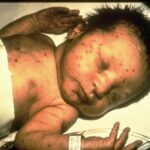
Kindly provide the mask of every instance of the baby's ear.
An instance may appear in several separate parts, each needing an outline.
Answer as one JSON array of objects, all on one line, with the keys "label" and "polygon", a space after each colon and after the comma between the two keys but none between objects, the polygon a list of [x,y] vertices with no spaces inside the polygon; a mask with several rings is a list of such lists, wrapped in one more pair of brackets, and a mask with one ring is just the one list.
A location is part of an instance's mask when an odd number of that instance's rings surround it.
[{"label": "baby's ear", "polygon": [[84,21],[85,22],[81,22],[76,26],[74,26],[76,27],[72,29],[68,32],[67,37],[67,39],[71,40],[69,39],[75,39],[76,38],[85,32],[86,28],[87,24],[86,26],[87,23]]}]

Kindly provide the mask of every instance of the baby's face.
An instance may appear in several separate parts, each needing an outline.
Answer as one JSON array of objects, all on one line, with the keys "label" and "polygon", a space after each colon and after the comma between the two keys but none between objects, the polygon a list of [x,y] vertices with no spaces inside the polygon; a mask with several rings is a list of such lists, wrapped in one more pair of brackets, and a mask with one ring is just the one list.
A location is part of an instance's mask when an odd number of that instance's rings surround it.
[{"label": "baby's face", "polygon": [[100,30],[96,30],[93,32],[85,35],[79,40],[69,45],[67,49],[64,51],[62,64],[61,65],[61,91],[64,98],[69,103],[78,109],[83,115],[91,117],[95,117],[100,116],[112,109],[123,103],[127,102],[130,97],[137,93],[140,87],[141,80],[143,76],[143,63],[141,57],[141,47],[139,42],[137,38],[130,33],[125,27],[120,25],[115,30],[108,33],[104,32]]}]

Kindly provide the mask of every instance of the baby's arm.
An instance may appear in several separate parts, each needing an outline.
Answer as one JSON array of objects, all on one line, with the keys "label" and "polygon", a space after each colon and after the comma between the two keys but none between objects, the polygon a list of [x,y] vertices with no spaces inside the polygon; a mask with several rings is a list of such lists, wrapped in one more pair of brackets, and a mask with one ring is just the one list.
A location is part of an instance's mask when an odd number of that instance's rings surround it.
[{"label": "baby's arm", "polygon": [[60,34],[68,31],[79,23],[82,19],[82,18],[83,17],[79,16],[79,11],[77,10],[71,10],[65,7],[53,7],[45,9],[44,9],[35,13],[27,15],[9,24],[0,30],[0,37],[2,38],[11,36],[16,35],[25,35],[35,33],[39,33],[44,32],[42,33]]},{"label": "baby's arm", "polygon": [[15,146],[20,150],[24,149],[29,150],[68,150],[68,135],[62,135],[63,132],[73,124],[76,120],[78,115],[77,111],[73,108],[71,106],[67,105],[60,104],[57,108],[57,106],[50,107],[46,107],[39,112],[37,113],[33,116],[31,118],[18,133],[15,140]]},{"label": "baby's arm", "polygon": [[[72,108],[63,106],[60,105],[57,109],[57,107],[49,107],[45,108],[35,115],[18,133],[15,142],[16,147],[21,150],[21,149],[34,150],[68,150],[69,136],[72,134],[68,135],[63,135],[63,132],[64,128],[69,127],[76,120],[78,115],[77,115],[76,111]],[[128,135],[129,131],[128,128],[124,129],[124,130],[119,138],[117,140],[117,135],[119,127],[119,123],[116,123],[113,128],[109,136],[110,137],[104,138],[96,137],[82,138],[81,141],[81,150],[133,150],[137,149],[137,148],[141,143],[140,141],[136,141],[126,146],[124,146],[127,140]]]}]

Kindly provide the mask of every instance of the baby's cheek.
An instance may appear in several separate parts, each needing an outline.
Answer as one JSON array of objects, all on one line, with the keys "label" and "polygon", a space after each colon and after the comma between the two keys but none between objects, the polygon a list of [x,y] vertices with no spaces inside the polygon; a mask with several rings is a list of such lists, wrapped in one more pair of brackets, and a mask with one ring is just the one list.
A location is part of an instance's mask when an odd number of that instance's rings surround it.
[{"label": "baby's cheek", "polygon": [[90,65],[88,61],[87,62],[87,58],[86,60],[83,55],[76,55],[78,54],[74,55],[74,57],[70,57],[67,61],[67,64],[65,64],[65,69],[66,73],[72,76],[81,77],[79,76],[84,75],[89,72]]},{"label": "baby's cheek", "polygon": [[71,99],[73,101],[77,99],[77,95],[73,92],[77,89],[75,82],[74,84],[74,81],[67,77],[66,77],[64,81],[62,83],[61,89],[60,89],[63,94],[64,95],[66,99]]},{"label": "baby's cheek", "polygon": [[70,76],[71,74],[71,76],[75,74],[77,74],[78,68],[80,68],[80,66],[79,59],[83,59],[82,58],[78,58],[78,56],[73,52],[72,52],[64,58],[63,68],[63,72],[68,75]]}]

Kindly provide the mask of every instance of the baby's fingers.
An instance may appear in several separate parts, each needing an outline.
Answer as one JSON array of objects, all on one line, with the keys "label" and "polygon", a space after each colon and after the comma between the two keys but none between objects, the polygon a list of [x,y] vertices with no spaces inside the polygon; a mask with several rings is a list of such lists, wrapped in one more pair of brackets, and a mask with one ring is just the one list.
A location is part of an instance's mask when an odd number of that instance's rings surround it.
[{"label": "baby's fingers", "polygon": [[69,8],[65,7],[51,7],[44,10],[49,10],[50,13],[55,13],[53,12],[58,13],[69,13],[70,9],[69,11]]},{"label": "baby's fingers", "polygon": [[78,15],[80,11],[77,9],[70,9],[66,7],[52,7],[51,6],[50,11],[53,12],[60,14],[65,14],[68,15],[66,14],[71,15]]},{"label": "baby's fingers", "polygon": [[139,146],[141,146],[143,142],[140,140],[138,140],[134,142],[129,144],[122,149],[123,150],[137,150],[135,149],[139,148]]},{"label": "baby's fingers", "polygon": [[119,150],[122,149],[122,148],[125,144],[128,138],[128,134],[130,130],[130,128],[126,127],[128,128],[125,128],[121,134],[116,142],[115,146],[115,150]]},{"label": "baby's fingers", "polygon": [[113,144],[114,144],[117,138],[118,131],[119,129],[119,122],[118,122],[116,123],[115,123],[110,133],[109,137],[109,141]]}]

